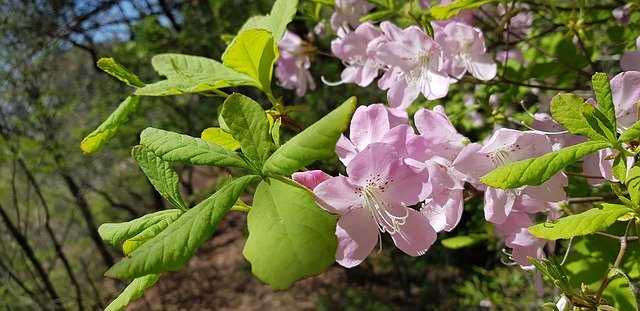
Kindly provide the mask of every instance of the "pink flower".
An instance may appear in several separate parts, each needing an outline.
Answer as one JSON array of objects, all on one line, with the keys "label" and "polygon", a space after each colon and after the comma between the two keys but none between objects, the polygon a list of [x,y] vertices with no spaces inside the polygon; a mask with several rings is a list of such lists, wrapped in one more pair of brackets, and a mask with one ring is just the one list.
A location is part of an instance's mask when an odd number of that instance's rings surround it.
[{"label": "pink flower", "polygon": [[[524,132],[503,128],[496,131],[484,146],[477,144],[469,144],[463,148],[453,164],[455,169],[465,176],[465,180],[471,183],[476,187],[483,188],[479,183],[479,178],[501,165],[543,155],[552,151],[551,143],[545,135],[530,131]],[[558,173],[546,182],[539,186],[527,186],[514,190],[504,190],[486,187],[485,194],[485,219],[496,224],[502,224],[506,219],[514,207],[514,203],[518,195],[525,194],[532,198],[546,202],[557,202],[565,199],[566,195],[563,188],[568,184],[567,177],[562,173]]]},{"label": "pink flower", "polygon": [[454,77],[460,79],[467,70],[475,77],[481,80],[491,80],[496,76],[497,66],[494,60],[486,52],[483,33],[478,29],[459,22],[449,22],[436,32],[435,39],[437,43],[441,46],[444,52],[444,66],[447,72]]},{"label": "pink flower", "polygon": [[304,41],[298,36],[290,31],[286,31],[282,39],[278,44],[280,52],[280,56],[276,63],[275,74],[283,88],[296,90],[296,95],[302,98],[308,89],[315,90],[315,83],[308,70],[310,67],[310,56],[316,49]]},{"label": "pink flower", "polygon": [[632,3],[630,2],[613,10],[612,13],[614,17],[617,21],[620,26],[625,26],[629,24],[630,22],[630,10],[632,6]]},{"label": "pink flower", "polygon": [[504,237],[506,246],[512,248],[511,258],[524,269],[533,269],[534,267],[528,259],[528,255],[534,258],[544,258],[545,256],[543,248],[547,241],[536,237],[532,235],[528,232],[528,228],[534,224],[526,212],[513,211],[502,224],[496,226],[497,233]]},{"label": "pink flower", "polygon": [[367,51],[368,44],[383,35],[370,23],[363,23],[356,28],[354,32],[346,32],[341,29],[338,32],[338,38],[331,42],[331,47],[333,54],[337,56],[347,66],[341,74],[341,78],[342,82],[350,83],[355,82],[358,86],[367,87],[378,75],[378,73],[384,66],[373,58],[373,53]]},{"label": "pink flower", "polygon": [[297,172],[292,174],[292,179],[297,182],[304,186],[313,191],[316,186],[320,183],[332,177],[321,170],[309,170],[302,172]]},{"label": "pink flower", "polygon": [[313,190],[320,203],[327,211],[341,215],[336,228],[336,234],[339,242],[335,261],[346,267],[356,266],[366,258],[381,238],[380,234],[386,232],[390,234],[396,246],[408,255],[417,256],[424,254],[436,240],[436,234],[425,215],[407,207],[417,203],[423,176],[415,172],[403,162],[393,146],[383,143],[374,143],[356,155],[346,168],[348,176],[336,176],[321,183]]},{"label": "pink flower", "polygon": [[407,124],[408,118],[406,114],[398,116],[389,113],[390,110],[397,114],[398,112],[394,110],[386,108],[381,104],[373,104],[369,106],[361,106],[357,108],[351,121],[350,130],[350,140],[342,134],[336,145],[336,153],[342,162],[346,165],[361,151],[373,142],[384,142],[392,145],[396,148],[396,152],[400,152],[403,157],[407,152],[406,141],[415,135],[412,128]]},{"label": "pink flower", "polygon": [[387,96],[390,106],[406,108],[422,93],[428,99],[436,99],[446,96],[450,84],[450,80],[443,70],[443,52],[439,45],[418,27],[412,26],[403,30],[389,22],[384,22],[380,25],[388,40],[380,42],[376,47],[375,58],[390,68],[379,81],[378,86],[384,90],[389,89]]},{"label": "pink flower", "polygon": [[631,52],[627,52],[623,54],[620,60],[620,65],[621,69],[627,71],[636,70],[640,70],[640,35],[636,40],[636,51]]},{"label": "pink flower", "polygon": [[374,5],[362,0],[335,0],[335,10],[330,19],[330,23],[333,30],[337,31],[341,29],[349,30],[349,26],[353,29],[357,27],[360,23],[359,21],[362,16],[373,8],[374,8]]}]

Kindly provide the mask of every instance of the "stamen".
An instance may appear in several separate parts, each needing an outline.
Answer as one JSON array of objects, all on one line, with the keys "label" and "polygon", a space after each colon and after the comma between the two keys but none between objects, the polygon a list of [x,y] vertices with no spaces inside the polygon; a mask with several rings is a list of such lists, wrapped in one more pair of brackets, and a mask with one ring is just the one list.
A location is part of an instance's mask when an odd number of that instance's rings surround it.
[{"label": "stamen", "polygon": [[377,224],[380,232],[386,232],[393,234],[400,230],[400,226],[404,225],[409,213],[405,205],[402,203],[403,210],[405,211],[404,215],[398,216],[393,215],[390,211],[392,206],[384,200],[381,195],[380,188],[374,185],[369,185],[363,188],[364,200],[365,198],[364,206],[368,208]]},{"label": "stamen", "polygon": [[341,80],[334,82],[333,82],[326,80],[324,76],[321,76],[321,80],[325,85],[330,86],[338,86],[344,84],[345,82]]}]

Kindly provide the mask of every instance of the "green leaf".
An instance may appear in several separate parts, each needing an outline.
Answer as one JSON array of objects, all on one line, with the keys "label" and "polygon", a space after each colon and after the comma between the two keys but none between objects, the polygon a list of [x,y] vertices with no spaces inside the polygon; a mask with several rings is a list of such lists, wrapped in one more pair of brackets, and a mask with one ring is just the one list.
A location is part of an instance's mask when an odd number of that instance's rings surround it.
[{"label": "green leaf", "polygon": [[140,144],[146,147],[163,160],[169,162],[176,162],[187,163],[195,165],[207,165],[223,167],[230,166],[245,168],[250,168],[247,164],[239,155],[232,151],[215,144],[202,139],[154,128],[146,128],[140,135]]},{"label": "green leaf", "polygon": [[445,247],[451,249],[458,249],[468,247],[478,243],[489,238],[488,234],[472,234],[467,236],[456,236],[451,238],[443,239],[440,243]]},{"label": "green leaf", "polygon": [[129,116],[136,111],[139,103],[139,96],[131,95],[126,98],[108,118],[96,129],[91,133],[85,137],[81,143],[81,149],[87,154],[97,152],[102,146],[113,138],[122,124],[126,122]]},{"label": "green leaf", "polygon": [[463,10],[475,9],[485,4],[493,2],[497,2],[497,0],[456,0],[452,2],[444,5],[439,5],[433,6],[430,10],[432,17],[438,20],[447,20],[454,16],[458,14]]},{"label": "green leaf", "polygon": [[301,168],[319,159],[331,157],[335,155],[335,145],[341,134],[348,128],[351,117],[355,110],[357,101],[356,97],[351,97],[340,106],[312,125],[288,141],[273,153],[265,163],[264,170],[285,175],[289,175]]},{"label": "green leaf", "polygon": [[640,205],[640,167],[636,166],[632,166],[629,170],[628,174],[627,179],[625,183],[627,187],[631,201],[636,207]]},{"label": "green leaf", "polygon": [[613,126],[611,129],[615,134],[616,130],[616,119],[615,110],[612,98],[612,94],[609,79],[605,73],[597,73],[592,76],[592,82],[594,91],[598,105],[599,110],[604,114],[609,122]]},{"label": "green leaf", "polygon": [[158,281],[162,274],[150,274],[135,279],[125,288],[123,292],[106,307],[105,311],[117,311],[122,310],[126,307],[133,301],[139,298],[143,295],[144,291],[154,285]]},{"label": "green leaf", "polygon": [[627,171],[627,159],[625,155],[623,154],[618,154],[615,158],[613,162],[612,171],[613,176],[617,178],[620,182],[625,183],[626,179]]},{"label": "green leaf", "polygon": [[155,273],[161,273],[167,271],[178,271],[192,257],[198,247],[211,236],[222,218],[235,203],[248,184],[259,177],[250,175],[241,177],[228,183],[215,193],[185,213],[159,234],[139,247],[128,257],[123,259],[108,270],[105,274],[110,277],[120,279],[129,279]]},{"label": "green leaf", "polygon": [[139,165],[154,187],[159,193],[173,205],[178,208],[186,211],[188,208],[181,195],[179,189],[179,176],[168,163],[164,161],[147,148],[139,144],[132,149],[132,156]]},{"label": "green leaf", "polygon": [[98,232],[102,239],[112,244],[117,244],[138,234],[148,228],[156,224],[163,222],[171,222],[178,218],[184,212],[177,209],[171,209],[156,212],[154,213],[145,215],[137,219],[128,222],[120,223],[107,223],[103,224],[98,228]]},{"label": "green leaf", "polygon": [[142,96],[163,96],[205,92],[233,86],[250,85],[257,86],[252,78],[224,66],[219,62],[208,58],[197,56],[170,53],[157,55],[152,58],[152,67],[160,74],[168,79],[151,84],[149,84],[137,90],[136,94]]},{"label": "green leaf", "polygon": [[273,123],[270,130],[271,134],[271,136],[276,147],[276,148],[280,148],[281,144],[280,143],[280,129],[282,122],[282,118],[277,118]]},{"label": "green leaf", "polygon": [[114,77],[130,86],[135,87],[141,87],[145,86],[145,83],[141,81],[139,77],[127,69],[112,58],[102,58],[97,61],[97,66],[104,71]]},{"label": "green leaf", "polygon": [[529,228],[530,233],[537,237],[549,240],[565,239],[577,236],[580,236],[603,230],[615,223],[618,218],[631,210],[628,206],[622,205],[603,203],[601,208],[593,208],[579,214],[566,216],[554,221],[549,221],[535,225]]},{"label": "green leaf", "polygon": [[223,64],[228,67],[240,73],[248,75],[257,83],[257,87],[264,91],[267,95],[272,96],[270,88],[274,64],[278,57],[278,49],[273,37],[268,31],[259,29],[253,29],[240,32],[222,56]]},{"label": "green leaf", "polygon": [[255,16],[246,21],[239,32],[251,29],[264,29],[272,33],[276,43],[280,41],[285,33],[286,27],[293,19],[297,10],[298,0],[277,0],[274,4],[270,13],[271,14]]},{"label": "green leaf", "polygon": [[231,150],[235,150],[240,149],[240,145],[238,141],[229,133],[220,128],[216,127],[212,127],[204,130],[201,135],[202,139],[213,143],[221,146],[225,148]]},{"label": "green leaf", "polygon": [[359,21],[363,23],[365,22],[372,21],[381,21],[390,19],[398,14],[395,10],[384,10],[382,11],[376,11],[372,13],[366,14],[365,16],[361,17]]},{"label": "green leaf", "polygon": [[142,231],[134,236],[124,241],[122,247],[123,253],[128,256],[136,249],[143,244],[157,235],[164,230],[174,221],[179,217],[172,219],[166,219],[150,226],[146,228]]},{"label": "green leaf", "polygon": [[593,140],[607,140],[607,138],[595,131],[587,121],[582,113],[582,107],[586,105],[584,99],[579,96],[570,93],[568,94],[559,94],[554,97],[551,102],[551,114],[555,120],[566,128],[570,133],[589,137]]},{"label": "green leaf", "polygon": [[265,112],[261,106],[251,98],[238,93],[234,93],[225,100],[221,113],[234,138],[239,142],[244,155],[253,160],[261,166],[269,156],[273,144],[269,135],[269,123]]},{"label": "green leaf", "polygon": [[311,192],[298,186],[275,179],[267,178],[259,184],[254,197],[253,206],[247,216],[247,221],[249,234],[243,253],[246,259],[251,263],[253,274],[273,288],[281,290],[290,287],[293,282],[302,278],[319,274],[333,264],[337,245],[337,239],[335,235],[336,219],[328,213],[318,207]]},{"label": "green leaf", "polygon": [[617,141],[616,132],[615,128],[609,121],[603,113],[593,106],[588,104],[584,104],[581,109],[583,116],[592,129],[596,131],[600,135],[606,138],[609,142],[616,143]]},{"label": "green leaf", "polygon": [[622,143],[629,142],[631,141],[640,139],[640,121],[635,123],[629,128],[622,133],[618,139],[618,142]]},{"label": "green leaf", "polygon": [[497,168],[480,178],[482,182],[494,188],[507,189],[517,188],[526,185],[531,185],[535,186],[540,185],[549,179],[555,174],[570,164],[577,161],[587,155],[604,148],[611,147],[611,143],[600,141],[589,141],[564,148],[560,150],[549,153],[539,157],[506,164]]}]

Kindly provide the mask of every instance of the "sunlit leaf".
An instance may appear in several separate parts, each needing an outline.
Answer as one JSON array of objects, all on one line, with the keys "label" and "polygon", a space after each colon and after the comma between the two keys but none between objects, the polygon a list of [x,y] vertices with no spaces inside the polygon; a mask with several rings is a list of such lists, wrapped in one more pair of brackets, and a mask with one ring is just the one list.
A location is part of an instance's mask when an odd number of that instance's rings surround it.
[{"label": "sunlit leaf", "polygon": [[235,150],[240,149],[240,145],[238,141],[229,133],[220,128],[216,127],[212,127],[204,130],[201,134],[201,139],[214,143],[230,150]]},{"label": "sunlit leaf", "polygon": [[182,268],[187,261],[191,258],[199,246],[206,240],[211,237],[215,229],[228,210],[233,206],[248,184],[259,177],[248,175],[239,178],[228,183],[211,196],[183,214],[180,218],[173,222],[162,232],[133,251],[129,257],[123,259],[108,270],[105,275],[119,279],[130,279],[140,277],[148,274],[161,273],[167,271],[176,271]]},{"label": "sunlit leaf", "polygon": [[224,66],[228,67],[238,72],[249,76],[256,82],[258,87],[266,93],[271,95],[271,88],[270,88],[274,64],[278,57],[278,49],[273,37],[268,31],[260,29],[251,29],[240,32],[222,56]]},{"label": "sunlit leaf", "polygon": [[139,103],[139,96],[131,95],[126,98],[108,118],[96,129],[91,133],[85,137],[81,143],[81,148],[86,154],[97,152],[105,144],[115,136],[120,126],[127,121],[129,116],[136,111]]},{"label": "sunlit leaf", "polygon": [[171,209],[169,210],[165,210],[145,215],[137,219],[128,222],[118,223],[106,223],[101,225],[98,229],[98,231],[102,239],[112,244],[120,243],[127,239],[131,238],[148,228],[156,224],[163,222],[171,222],[178,218],[183,212],[183,211],[176,209]]},{"label": "sunlit leaf", "polygon": [[601,134],[595,131],[587,121],[582,113],[582,106],[587,105],[582,97],[570,93],[568,94],[559,94],[554,97],[551,102],[551,113],[554,119],[568,130],[571,134],[582,135],[588,137],[594,140],[607,140],[607,138]]},{"label": "sunlit leaf", "polygon": [[563,148],[563,149],[546,154],[540,157],[528,159],[503,165],[497,168],[480,178],[482,182],[494,188],[507,189],[517,188],[526,185],[540,185],[568,165],[577,161],[587,155],[607,147],[611,147],[610,143],[602,141],[588,141],[579,144]]},{"label": "sunlit leaf", "polygon": [[140,144],[146,147],[163,160],[169,162],[176,162],[187,163],[195,165],[207,165],[223,167],[229,166],[249,168],[246,162],[233,151],[202,139],[159,129],[153,128],[146,128],[140,135]]},{"label": "sunlit leaf", "polygon": [[123,292],[106,307],[104,311],[117,311],[122,310],[128,306],[131,302],[141,297],[145,291],[147,289],[154,285],[158,281],[162,274],[151,274],[136,278],[125,288]]},{"label": "sunlit leaf", "polygon": [[446,4],[433,6],[430,10],[432,17],[438,20],[447,20],[454,16],[458,14],[463,10],[475,9],[485,4],[493,2],[497,2],[497,0],[456,0]]},{"label": "sunlit leaf", "polygon": [[563,239],[590,234],[594,232],[603,230],[615,223],[618,218],[631,210],[628,206],[622,205],[603,203],[601,208],[593,208],[579,214],[569,215],[553,221],[547,221],[543,223],[535,225],[529,228],[530,233],[537,237],[549,240]]},{"label": "sunlit leaf", "polygon": [[102,58],[97,61],[97,66],[104,71],[114,77],[130,86],[135,87],[142,87],[146,84],[141,81],[139,77],[120,64],[112,58]]},{"label": "sunlit leaf", "polygon": [[293,19],[297,10],[298,0],[276,0],[271,10],[270,14],[254,16],[247,20],[239,32],[251,29],[264,29],[272,33],[276,43],[280,41],[285,33],[286,27]]},{"label": "sunlit leaf", "polygon": [[132,156],[139,165],[154,187],[161,195],[179,209],[186,210],[187,206],[182,197],[179,190],[179,176],[168,163],[164,161],[150,150],[142,145],[137,145],[132,150]]},{"label": "sunlit leaf", "polygon": [[612,98],[612,94],[609,79],[605,73],[597,73],[592,76],[592,83],[597,103],[598,103],[598,109],[605,115],[609,122],[612,126],[611,130],[615,133],[616,131],[616,119],[615,110]]},{"label": "sunlit leaf", "polygon": [[261,166],[268,157],[271,151],[272,143],[269,134],[269,125],[266,114],[262,107],[252,99],[239,93],[234,93],[225,100],[221,113],[233,136],[240,144],[243,154],[257,163]]},{"label": "sunlit leaf", "polygon": [[337,239],[335,235],[336,219],[317,205],[311,192],[298,186],[275,179],[269,178],[261,182],[256,190],[253,205],[247,217],[247,222],[249,234],[243,253],[245,257],[251,264],[253,274],[275,289],[286,289],[294,282],[302,278],[320,274],[333,264],[337,245]]}]

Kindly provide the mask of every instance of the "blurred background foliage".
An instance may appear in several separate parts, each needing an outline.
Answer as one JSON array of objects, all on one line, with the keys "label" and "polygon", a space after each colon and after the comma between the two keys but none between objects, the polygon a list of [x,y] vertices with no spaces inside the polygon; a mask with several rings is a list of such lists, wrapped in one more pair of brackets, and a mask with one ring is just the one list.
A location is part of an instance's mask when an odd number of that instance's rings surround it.
[{"label": "blurred background foliage", "polygon": [[[0,2],[0,208],[0,310],[33,309],[87,310],[102,309],[124,285],[101,276],[121,253],[101,241],[96,231],[100,223],[126,221],[165,207],[165,203],[130,157],[130,148],[138,143],[138,135],[147,125],[200,137],[201,130],[216,125],[221,98],[190,95],[143,98],[138,111],[101,152],[83,156],[78,143],[108,116],[131,90],[98,69],[95,64],[100,57],[112,57],[150,83],[160,79],[150,66],[152,55],[173,52],[219,59],[228,41],[250,15],[269,13],[273,0],[6,0]],[[498,24],[487,16],[477,19],[487,38],[487,45],[491,51],[520,48],[527,65],[512,59],[500,67],[497,79],[484,83],[471,79],[455,84],[446,99],[420,102],[414,109],[444,104],[454,124],[473,141],[484,138],[495,126],[520,127],[519,120],[532,121],[529,112],[544,111],[551,96],[560,91],[587,91],[593,71],[618,72],[617,58],[624,51],[634,50],[640,30],[637,13],[628,27],[617,26],[610,11],[623,3],[602,0],[587,4],[584,10],[573,9],[574,1],[530,1],[535,21],[539,21],[526,37],[505,42]],[[331,285],[331,294],[313,298],[312,306],[320,310],[381,310],[412,309],[447,310],[536,310],[543,301],[557,298],[552,291],[537,294],[532,286],[535,274],[502,263],[506,255],[483,218],[481,198],[470,198],[458,230],[440,235],[441,239],[458,235],[479,235],[475,245],[453,250],[435,244],[426,256],[415,258],[404,256],[394,248],[386,248],[359,267],[343,271],[347,279]],[[309,37],[310,29],[330,15],[328,6],[316,11],[316,2],[301,0],[300,13],[289,29],[313,42],[318,49],[311,70],[319,87],[302,98],[296,98],[294,92],[277,88],[274,92],[288,104],[307,107],[290,115],[296,121],[307,126],[354,94],[362,104],[386,101],[385,93],[373,87],[365,89],[353,85],[325,86],[318,77],[338,81],[343,66],[330,55],[331,32]],[[179,167],[183,193],[193,204],[217,187],[216,180],[227,178],[228,170]],[[337,159],[318,162],[316,166],[335,174],[341,170]],[[571,38],[577,32],[586,44],[578,48]],[[181,306],[157,304],[153,308],[174,310]],[[251,89],[241,91],[259,100],[261,95]],[[588,193],[586,183],[571,192]],[[412,1],[396,1],[398,7],[416,4]],[[407,22],[406,16],[394,16],[397,23]],[[192,297],[206,302],[207,297]]]}]

